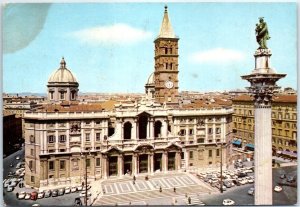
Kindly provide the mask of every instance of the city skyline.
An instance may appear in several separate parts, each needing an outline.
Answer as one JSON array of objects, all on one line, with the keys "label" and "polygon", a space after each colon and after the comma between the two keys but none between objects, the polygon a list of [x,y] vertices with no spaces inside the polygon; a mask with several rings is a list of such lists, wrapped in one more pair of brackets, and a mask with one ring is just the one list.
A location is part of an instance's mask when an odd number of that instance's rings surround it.
[{"label": "city skyline", "polygon": [[[8,93],[26,92],[45,93],[48,79],[53,72],[58,68],[61,57],[65,57],[67,66],[77,78],[80,92],[115,93],[143,93],[145,84],[149,76],[154,70],[154,40],[157,36],[160,28],[165,4],[161,3],[98,3],[94,4],[30,4],[8,5],[4,10],[3,24],[4,28],[3,85],[3,92]],[[183,3],[168,3],[168,13],[175,33],[179,38],[179,91],[219,91],[239,89],[243,89],[248,86],[239,76],[250,73],[254,68],[254,59],[253,55],[258,46],[255,39],[255,26],[259,17],[263,16],[268,25],[271,38],[268,42],[268,46],[272,50],[271,65],[279,73],[287,73],[287,77],[278,83],[279,86],[296,88],[297,84],[296,71],[296,3],[290,3]],[[39,17],[39,21],[27,14],[33,12]],[[22,34],[16,34],[16,30],[23,30]],[[18,16],[11,17],[18,11]],[[11,41],[17,39],[21,41]]]}]

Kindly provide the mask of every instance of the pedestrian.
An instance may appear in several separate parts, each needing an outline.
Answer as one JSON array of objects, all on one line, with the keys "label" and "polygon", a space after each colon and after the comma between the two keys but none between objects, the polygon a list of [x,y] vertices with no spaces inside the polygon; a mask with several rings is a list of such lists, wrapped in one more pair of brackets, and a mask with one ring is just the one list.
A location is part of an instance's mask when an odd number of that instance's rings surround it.
[{"label": "pedestrian", "polygon": [[103,187],[102,192],[103,190],[103,194],[105,194],[105,191]]},{"label": "pedestrian", "polygon": [[136,179],[135,174],[133,177],[134,182]]},{"label": "pedestrian", "polygon": [[17,191],[16,196],[17,199],[19,195],[19,194]]},{"label": "pedestrian", "polygon": [[191,204],[191,197],[188,197],[188,204]]},{"label": "pedestrian", "polygon": [[185,195],[186,199],[188,195],[187,194],[186,192]]},{"label": "pedestrian", "polygon": [[23,183],[19,183],[19,188],[21,188],[21,184]]},{"label": "pedestrian", "polygon": [[162,187],[160,185],[159,192],[162,192]]},{"label": "pedestrian", "polygon": [[175,186],[173,190],[174,192],[175,194],[176,192],[176,188]]}]

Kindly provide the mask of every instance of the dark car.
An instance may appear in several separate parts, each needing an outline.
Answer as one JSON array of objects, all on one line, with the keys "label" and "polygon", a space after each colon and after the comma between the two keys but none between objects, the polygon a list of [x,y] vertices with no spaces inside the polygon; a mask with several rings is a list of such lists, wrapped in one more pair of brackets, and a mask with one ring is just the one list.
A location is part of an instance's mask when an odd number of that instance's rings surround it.
[{"label": "dark car", "polygon": [[74,201],[74,206],[82,206],[82,203],[80,197],[76,197]]},{"label": "dark car", "polygon": [[296,181],[296,176],[290,176],[287,178],[287,182],[291,182],[291,183]]},{"label": "dark car", "polygon": [[232,180],[232,181],[236,186],[240,186],[242,184],[237,180]]},{"label": "dark car", "polygon": [[246,177],[247,175],[247,173],[242,172],[241,171],[238,175],[239,178]]},{"label": "dark car", "polygon": [[287,177],[285,176],[287,175],[283,174],[279,176],[281,177],[279,178],[283,179]]},{"label": "dark car", "polygon": [[223,185],[225,185],[226,188],[231,188],[232,186],[230,181],[225,181],[224,180]]},{"label": "dark car", "polygon": [[57,197],[58,195],[58,190],[56,189],[52,191],[52,197]]},{"label": "dark car", "polygon": [[46,198],[51,197],[51,193],[52,195],[51,190],[46,190],[45,193],[44,198]]}]

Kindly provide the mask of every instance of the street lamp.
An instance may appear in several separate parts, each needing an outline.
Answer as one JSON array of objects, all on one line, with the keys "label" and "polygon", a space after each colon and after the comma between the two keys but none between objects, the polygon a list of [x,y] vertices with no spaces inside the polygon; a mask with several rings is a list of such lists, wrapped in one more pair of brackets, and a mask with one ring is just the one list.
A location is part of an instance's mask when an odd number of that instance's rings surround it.
[{"label": "street lamp", "polygon": [[[223,146],[222,142],[218,143],[220,144],[220,154],[221,152],[220,159],[220,172],[221,176],[220,185],[220,192],[223,193],[223,176],[222,172],[223,158]],[[225,137],[226,137],[232,133],[235,133],[236,131],[234,128],[233,130],[229,132],[226,135],[225,133]],[[226,149],[231,143],[231,140],[228,140],[230,141],[226,144],[225,145]]]},{"label": "street lamp", "polygon": [[[92,154],[90,152],[90,148],[89,150],[84,152],[85,158],[85,206],[87,206],[87,155],[90,154],[88,155]],[[81,154],[83,154],[82,152]]]}]

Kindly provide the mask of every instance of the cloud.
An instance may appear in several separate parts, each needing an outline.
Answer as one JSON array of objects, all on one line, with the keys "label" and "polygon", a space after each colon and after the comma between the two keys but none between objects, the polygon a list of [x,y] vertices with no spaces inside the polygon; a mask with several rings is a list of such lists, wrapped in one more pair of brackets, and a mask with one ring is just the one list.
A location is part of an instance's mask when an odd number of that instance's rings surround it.
[{"label": "cloud", "polygon": [[76,38],[85,43],[96,45],[109,45],[113,44],[122,45],[127,45],[142,41],[151,37],[152,33],[144,30],[132,27],[131,26],[126,24],[119,23],[117,24],[106,26],[101,26],[97,27],[89,28],[71,33],[72,36]]},{"label": "cloud", "polygon": [[230,49],[222,48],[217,48],[209,50],[197,52],[191,55],[190,57],[190,61],[196,63],[201,63],[222,64],[233,63],[231,62],[241,61],[245,59],[245,55],[240,51]]}]

